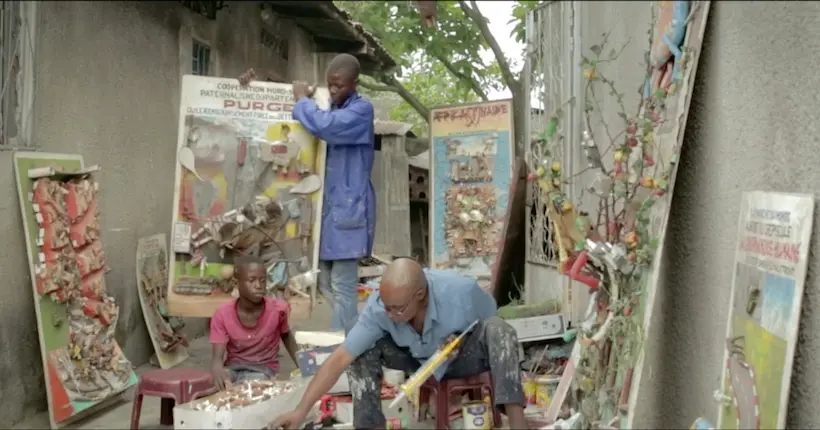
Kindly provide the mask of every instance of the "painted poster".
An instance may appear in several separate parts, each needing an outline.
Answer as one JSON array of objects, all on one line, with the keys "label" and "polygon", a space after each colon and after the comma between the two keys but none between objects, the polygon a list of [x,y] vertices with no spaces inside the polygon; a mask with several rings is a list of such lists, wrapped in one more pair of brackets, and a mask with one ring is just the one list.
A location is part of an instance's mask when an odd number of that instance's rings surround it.
[{"label": "painted poster", "polygon": [[[325,152],[325,146],[292,119],[291,111],[293,104],[291,85],[268,82],[253,82],[243,89],[235,79],[185,75],[182,83],[175,198],[173,217],[174,227],[168,297],[169,311],[173,316],[210,317],[218,306],[237,295],[231,272],[234,259],[243,255],[259,255],[268,265],[268,284],[271,294],[281,291],[294,276],[316,276]],[[327,108],[329,97],[326,89],[319,89],[315,98],[320,106]]]},{"label": "painted poster", "polygon": [[431,111],[430,133],[431,137],[431,192],[433,197],[430,220],[431,266],[437,268],[451,268],[478,279],[479,285],[490,292],[491,269],[496,260],[509,198],[509,192],[512,179],[514,138],[512,101],[507,100],[437,108]]},{"label": "painted poster", "polygon": [[187,340],[182,330],[184,324],[180,318],[169,316],[167,307],[168,265],[168,251],[165,233],[139,239],[137,247],[136,260],[136,270],[138,294],[145,321],[156,355],[157,360],[161,368],[166,369],[174,366],[188,359]]},{"label": "painted poster", "polygon": [[727,330],[721,393],[724,397],[719,412],[719,429],[762,429],[785,428],[793,361],[797,339],[801,306],[806,275],[808,254],[813,220],[814,200],[812,196],[755,191],[743,193],[741,204],[729,320]]},{"label": "painted poster", "polygon": [[107,269],[103,247],[100,239],[99,214],[96,203],[99,187],[91,174],[93,169],[83,170],[83,158],[77,155],[19,152],[14,154],[15,175],[24,227],[45,379],[51,427],[57,428],[103,405],[137,382],[137,376],[114,338],[118,309],[113,297],[107,294],[104,275]]}]

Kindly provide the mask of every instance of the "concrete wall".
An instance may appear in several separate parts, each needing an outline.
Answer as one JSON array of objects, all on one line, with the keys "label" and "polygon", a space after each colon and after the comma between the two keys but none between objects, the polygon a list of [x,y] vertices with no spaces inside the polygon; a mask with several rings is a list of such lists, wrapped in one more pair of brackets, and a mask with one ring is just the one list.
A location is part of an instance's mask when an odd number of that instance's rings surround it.
[{"label": "concrete wall", "polygon": [[[180,77],[190,72],[192,36],[212,46],[212,76],[236,76],[252,66],[263,76],[270,73],[289,77],[314,68],[308,37],[297,29],[288,30],[284,37],[290,36],[290,65],[259,43],[261,19],[258,5],[253,2],[232,3],[214,22],[193,14],[175,2],[41,2],[39,11],[33,143],[40,151],[83,154],[86,164],[100,164],[102,235],[111,271],[106,277],[108,289],[122,309],[115,334],[127,357],[136,365],[145,363],[153,352],[138,301],[135,274],[135,251],[138,238],[161,232],[170,233]],[[0,152],[0,231],[7,232],[0,253],[3,292],[0,299],[0,357],[0,421],[12,424],[34,411],[46,409],[45,390],[30,280],[10,151]],[[203,333],[205,320],[190,320],[187,330],[191,336]]]},{"label": "concrete wall", "polygon": [[[687,428],[698,415],[717,419],[717,406],[710,395],[719,385],[727,310],[729,305],[740,191],[761,190],[817,194],[820,177],[818,98],[820,87],[815,54],[820,43],[810,35],[820,30],[820,2],[712,2],[693,98],[673,202],[665,258],[665,280],[658,303],[650,347],[649,374],[645,373],[636,428]],[[820,387],[820,311],[820,280],[816,277],[820,264],[816,257],[820,251],[819,220],[816,214],[791,389],[787,428],[820,428],[820,411],[814,398]]]}]

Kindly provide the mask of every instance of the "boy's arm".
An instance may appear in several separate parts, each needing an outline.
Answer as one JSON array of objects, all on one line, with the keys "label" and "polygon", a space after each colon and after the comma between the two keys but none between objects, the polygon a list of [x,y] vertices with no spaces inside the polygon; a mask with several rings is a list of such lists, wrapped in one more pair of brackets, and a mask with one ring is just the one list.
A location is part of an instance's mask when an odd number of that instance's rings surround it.
[{"label": "boy's arm", "polygon": [[223,316],[219,311],[211,318],[210,335],[210,341],[212,345],[211,371],[213,375],[215,385],[220,391],[230,386],[230,380],[224,367],[226,356],[226,346],[229,340],[229,337],[223,321]]},{"label": "boy's arm", "polygon": [[285,302],[285,307],[280,313],[280,320],[279,324],[280,330],[280,338],[285,348],[288,352],[294,363],[298,368],[298,362],[297,357],[298,347],[293,334],[289,326],[289,315],[290,307],[289,303]]},{"label": "boy's arm", "polygon": [[298,347],[295,340],[295,337],[291,331],[281,333],[281,339],[283,344],[293,361],[298,367],[298,362],[297,357]]},{"label": "boy's arm", "polygon": [[362,139],[363,136],[372,134],[374,114],[373,106],[369,101],[362,99],[354,102],[349,106],[343,109],[331,110],[322,110],[314,101],[307,97],[302,97],[294,106],[292,113],[294,119],[300,122],[302,126],[319,139],[326,141],[328,145],[356,145],[371,144],[372,138]]}]

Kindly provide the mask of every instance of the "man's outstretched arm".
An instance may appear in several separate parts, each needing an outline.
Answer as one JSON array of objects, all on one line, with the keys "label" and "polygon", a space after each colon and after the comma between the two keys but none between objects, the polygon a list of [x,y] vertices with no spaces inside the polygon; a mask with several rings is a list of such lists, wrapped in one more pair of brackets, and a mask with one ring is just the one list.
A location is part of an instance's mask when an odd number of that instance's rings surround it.
[{"label": "man's outstretched arm", "polygon": [[374,345],[385,333],[378,324],[366,307],[342,344],[325,361],[309,383],[303,396],[296,409],[301,414],[307,414],[315,403],[332,388],[341,375],[356,358]]},{"label": "man's outstretched arm", "polygon": [[344,109],[330,110],[322,110],[314,101],[307,97],[302,97],[293,108],[293,118],[299,121],[310,133],[331,145],[354,145],[369,144],[373,141],[369,138],[362,139],[371,133],[374,114],[372,103],[364,99],[356,101]]}]

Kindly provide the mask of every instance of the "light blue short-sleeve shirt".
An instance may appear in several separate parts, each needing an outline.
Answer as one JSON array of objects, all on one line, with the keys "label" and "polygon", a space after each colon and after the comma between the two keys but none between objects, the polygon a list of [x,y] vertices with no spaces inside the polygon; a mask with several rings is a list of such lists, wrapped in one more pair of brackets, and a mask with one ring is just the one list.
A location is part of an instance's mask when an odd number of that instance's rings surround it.
[{"label": "light blue short-sleeve shirt", "polygon": [[[373,346],[382,337],[389,335],[398,346],[408,348],[412,356],[421,362],[433,355],[450,335],[461,332],[476,320],[483,320],[496,314],[497,309],[495,301],[489,294],[480,288],[474,279],[449,270],[428,269],[424,271],[428,284],[428,309],[425,319],[423,331],[420,335],[409,323],[395,323],[389,318],[377,291],[371,295],[357,322],[346,337],[343,347],[353,356],[357,357]],[[434,374],[439,381],[448,367],[444,365]]]}]

